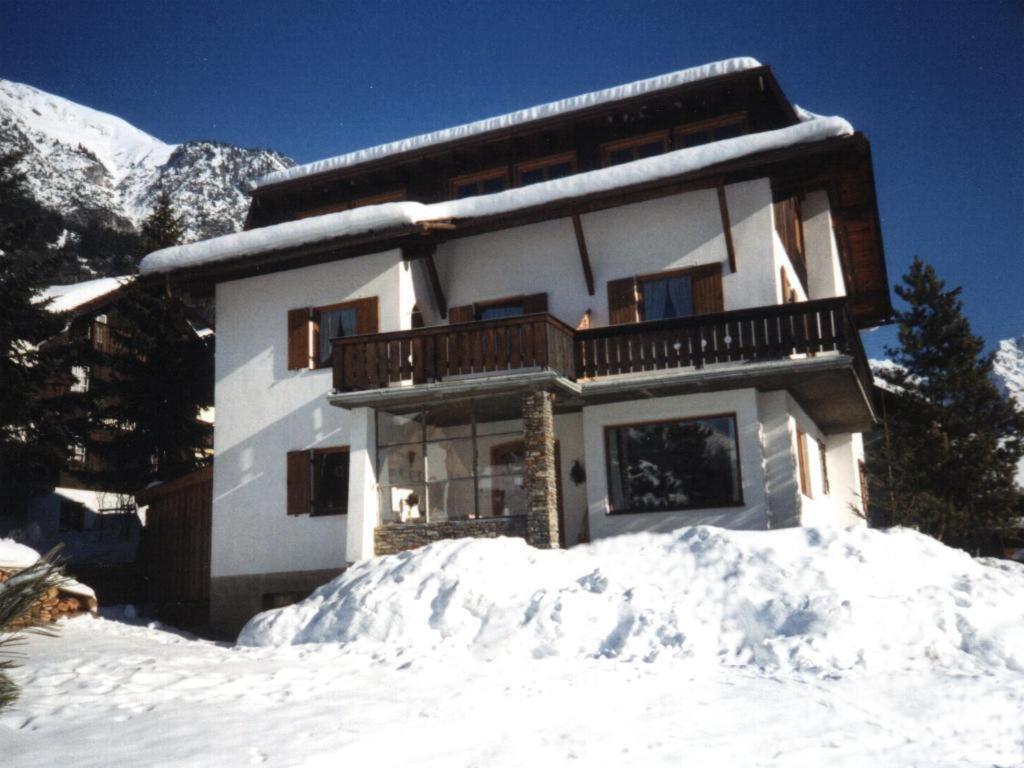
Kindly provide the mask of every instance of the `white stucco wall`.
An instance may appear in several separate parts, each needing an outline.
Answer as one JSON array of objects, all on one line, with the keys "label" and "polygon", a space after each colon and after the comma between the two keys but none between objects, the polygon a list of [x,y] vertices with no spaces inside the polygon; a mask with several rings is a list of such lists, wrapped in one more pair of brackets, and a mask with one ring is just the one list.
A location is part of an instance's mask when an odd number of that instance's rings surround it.
[{"label": "white stucco wall", "polygon": [[[763,529],[768,528],[769,516],[756,389],[742,389],[713,393],[706,393],[631,401],[584,407],[583,412],[583,436],[586,459],[588,506],[591,537],[595,539],[638,531],[666,531],[689,525],[705,524],[740,529]],[[743,506],[674,512],[610,514],[609,510],[605,431],[606,427],[637,422],[688,418],[735,412],[737,425]]]},{"label": "white stucco wall", "polygon": [[[725,310],[778,303],[772,237],[771,189],[767,178],[728,186],[726,191],[738,268],[736,274],[728,271],[725,240],[716,190],[702,190],[586,214],[581,219],[595,282],[595,296],[588,295],[572,223],[569,217],[452,241],[440,246],[435,257],[449,307],[525,294],[548,292],[549,310],[565,322],[575,326],[589,308],[594,326],[608,323],[607,281],[629,276],[722,262]],[[425,296],[420,306],[430,303]]]},{"label": "white stucco wall", "polygon": [[371,296],[380,297],[380,330],[390,331],[408,327],[408,291],[402,289],[406,269],[397,250],[384,253],[218,284],[215,405],[216,409],[213,521],[212,576],[336,568],[345,565],[347,516],[315,517],[286,515],[286,457],[287,451],[349,444],[349,413],[329,405],[325,397],[331,386],[331,370],[287,370],[287,310],[329,304]]},{"label": "white stucco wall", "polygon": [[806,194],[801,207],[808,272],[808,295],[812,300],[846,295],[845,286],[832,224],[828,196],[823,190]]}]

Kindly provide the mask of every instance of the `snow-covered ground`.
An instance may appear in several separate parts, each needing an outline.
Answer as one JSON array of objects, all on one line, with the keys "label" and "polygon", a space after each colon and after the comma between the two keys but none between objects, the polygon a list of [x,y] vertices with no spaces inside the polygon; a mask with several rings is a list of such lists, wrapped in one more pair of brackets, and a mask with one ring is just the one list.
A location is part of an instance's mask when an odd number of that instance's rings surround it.
[{"label": "snow-covered ground", "polygon": [[248,646],[219,645],[114,618],[70,620],[58,639],[33,638],[17,678],[25,690],[20,704],[0,717],[0,752],[5,766],[320,766],[348,764],[446,766],[1020,766],[1024,759],[1024,565],[971,559],[912,532],[797,530],[741,534],[703,528],[670,534],[630,536],[564,552],[539,552],[513,540],[447,542],[357,566],[300,604],[254,620],[243,634]]}]

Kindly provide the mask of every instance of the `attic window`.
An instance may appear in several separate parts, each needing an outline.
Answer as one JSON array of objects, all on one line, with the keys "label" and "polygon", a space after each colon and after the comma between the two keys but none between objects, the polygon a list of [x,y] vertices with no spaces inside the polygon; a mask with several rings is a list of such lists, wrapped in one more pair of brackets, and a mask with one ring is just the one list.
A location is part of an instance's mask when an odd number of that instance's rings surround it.
[{"label": "attic window", "polygon": [[601,146],[601,153],[602,165],[606,167],[616,165],[662,154],[668,150],[668,131],[660,131],[643,135],[606,143]]},{"label": "attic window", "polygon": [[299,213],[295,218],[300,219],[323,215],[330,213],[343,211],[366,206],[383,204],[383,203],[404,201],[407,197],[405,188],[382,193],[330,204],[310,209]]},{"label": "attic window", "polygon": [[740,112],[701,121],[684,124],[675,129],[675,145],[677,150],[740,136],[748,132],[746,112]]},{"label": "attic window", "polygon": [[498,168],[455,177],[450,180],[450,198],[459,199],[478,195],[491,194],[503,191],[508,188],[508,172],[506,168]]},{"label": "attic window", "polygon": [[520,163],[516,167],[516,178],[518,186],[524,186],[567,176],[576,172],[576,152],[568,152],[541,158],[536,160]]}]

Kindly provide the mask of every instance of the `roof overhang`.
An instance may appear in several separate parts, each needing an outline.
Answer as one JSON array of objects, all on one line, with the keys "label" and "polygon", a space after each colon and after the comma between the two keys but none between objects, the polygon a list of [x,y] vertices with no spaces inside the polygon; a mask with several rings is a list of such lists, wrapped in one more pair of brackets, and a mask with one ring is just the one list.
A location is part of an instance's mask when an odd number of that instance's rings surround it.
[{"label": "roof overhang", "polygon": [[369,407],[402,414],[426,406],[478,398],[516,397],[526,392],[545,389],[556,394],[555,407],[556,412],[571,412],[590,405],[753,387],[761,391],[787,390],[825,434],[869,431],[877,425],[872,393],[865,390],[857,373],[854,359],[847,355],[824,355],[819,357],[711,365],[701,369],[683,368],[603,377],[578,381],[571,380],[554,371],[542,370],[500,374],[480,374],[433,383],[347,392],[332,391],[327,397],[332,405],[346,409]]},{"label": "roof overhang", "polygon": [[436,158],[447,154],[456,149],[463,151],[495,142],[514,139],[531,134],[537,134],[563,123],[587,120],[621,112],[628,112],[653,102],[663,102],[748,81],[770,94],[790,125],[800,121],[794,107],[785,95],[769,64],[757,67],[692,81],[672,87],[525,122],[505,128],[483,132],[468,138],[461,137],[345,167],[271,183],[262,184],[250,192],[255,196],[274,196],[312,185],[328,184],[355,175],[370,174],[395,165]]},{"label": "roof overhang", "polygon": [[751,154],[683,174],[485,216],[398,226],[327,241],[205,264],[144,279],[167,281],[191,291],[209,292],[215,283],[260,275],[399,248],[422,246],[425,242],[436,243],[591,212],[670,195],[766,177],[783,184],[810,190],[824,190],[829,194],[838,248],[854,319],[860,327],[886,322],[892,313],[869,143],[861,133]]}]

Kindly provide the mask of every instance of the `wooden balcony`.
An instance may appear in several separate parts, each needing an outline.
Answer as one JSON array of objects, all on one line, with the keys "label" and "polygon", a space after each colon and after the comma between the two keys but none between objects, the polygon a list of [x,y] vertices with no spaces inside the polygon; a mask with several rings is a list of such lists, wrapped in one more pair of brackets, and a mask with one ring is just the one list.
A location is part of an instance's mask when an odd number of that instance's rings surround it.
[{"label": "wooden balcony", "polygon": [[500,319],[333,339],[333,362],[334,388],[340,391],[376,389],[402,383],[422,384],[481,374],[549,369],[557,371],[568,378],[575,378],[574,351],[574,329],[550,315],[541,313]]},{"label": "wooden balcony", "polygon": [[334,339],[334,388],[340,392],[386,388],[391,385],[432,383],[477,375],[546,369],[573,380],[683,368],[701,369],[710,364],[770,361],[833,352],[852,356],[856,373],[866,391],[870,391],[870,373],[858,332],[854,328],[844,299],[837,298],[673,319],[576,330],[547,313]]}]

